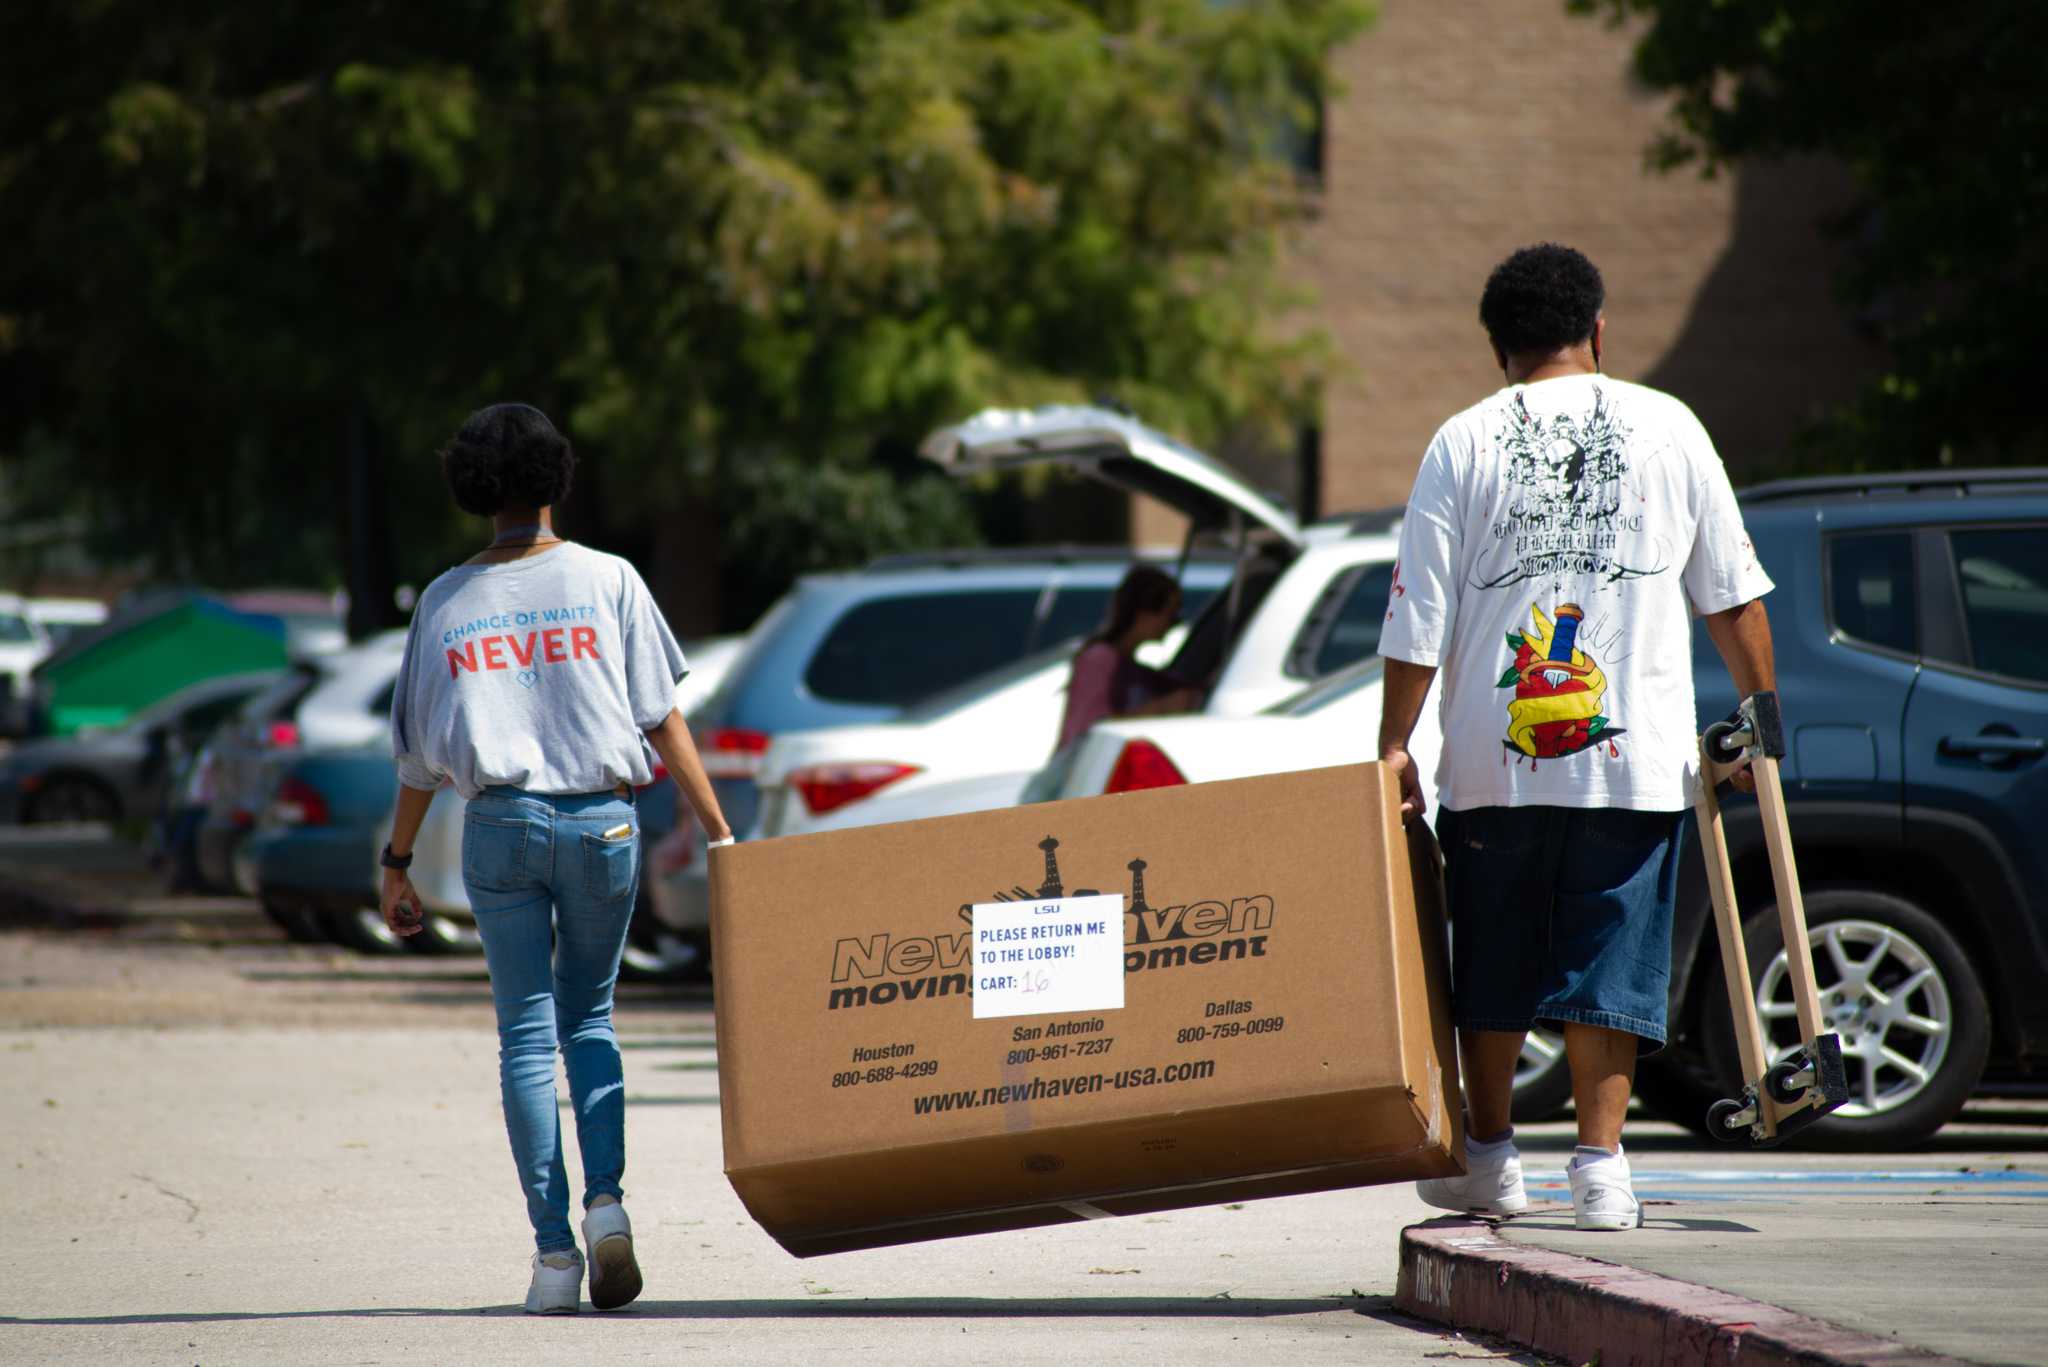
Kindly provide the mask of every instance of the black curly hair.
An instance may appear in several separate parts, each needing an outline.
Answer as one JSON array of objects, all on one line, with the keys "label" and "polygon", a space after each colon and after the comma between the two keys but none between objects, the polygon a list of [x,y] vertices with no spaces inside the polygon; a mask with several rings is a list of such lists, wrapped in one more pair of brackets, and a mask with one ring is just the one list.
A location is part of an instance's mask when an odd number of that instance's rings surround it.
[{"label": "black curly hair", "polygon": [[454,501],[464,512],[489,517],[507,509],[534,509],[559,503],[569,492],[576,460],[569,443],[539,409],[523,403],[500,403],[474,412],[440,452],[443,474]]},{"label": "black curly hair", "polygon": [[1554,352],[1590,340],[1604,302],[1604,284],[1598,268],[1578,250],[1556,243],[1545,243],[1519,249],[1494,268],[1485,285],[1479,307],[1480,319],[1494,345],[1507,356]]}]

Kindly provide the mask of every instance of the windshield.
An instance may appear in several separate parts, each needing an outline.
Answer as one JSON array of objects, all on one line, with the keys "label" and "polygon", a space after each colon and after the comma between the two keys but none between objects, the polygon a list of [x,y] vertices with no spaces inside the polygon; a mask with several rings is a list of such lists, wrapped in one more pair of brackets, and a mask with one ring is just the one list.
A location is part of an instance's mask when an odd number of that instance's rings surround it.
[{"label": "windshield", "polygon": [[1075,636],[996,668],[982,673],[928,697],[902,712],[902,720],[916,722],[931,720],[978,701],[999,690],[1049,668],[1069,661],[1077,654],[1084,638]]},{"label": "windshield", "polygon": [[269,687],[251,696],[238,713],[238,720],[244,722],[267,722],[289,716],[292,709],[322,678],[325,671],[312,663],[301,663],[280,675]]},{"label": "windshield", "polygon": [[31,625],[24,616],[14,613],[0,613],[0,644],[22,644],[35,640],[35,634]]},{"label": "windshield", "polygon": [[214,698],[229,696],[240,699],[268,685],[274,677],[270,672],[204,680],[173,693],[134,713],[123,726],[125,730],[146,731]]},{"label": "windshield", "polygon": [[1312,714],[1367,687],[1377,685],[1383,676],[1384,663],[1382,657],[1374,656],[1335,674],[1265,709],[1266,714],[1297,717]]}]

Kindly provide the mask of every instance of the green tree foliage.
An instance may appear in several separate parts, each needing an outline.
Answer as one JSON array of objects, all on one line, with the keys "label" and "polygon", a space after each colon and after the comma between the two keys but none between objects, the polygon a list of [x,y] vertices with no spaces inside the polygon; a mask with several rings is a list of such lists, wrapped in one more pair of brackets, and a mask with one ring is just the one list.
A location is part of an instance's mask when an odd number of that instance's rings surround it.
[{"label": "green tree foliage", "polygon": [[332,577],[348,520],[350,451],[381,451],[401,571],[416,580],[458,544],[430,454],[470,407],[523,396],[564,418],[587,468],[569,513],[652,561],[675,609],[704,626],[719,572],[745,561],[749,584],[832,557],[972,535],[963,500],[874,455],[979,405],[1108,394],[1197,441],[1311,413],[1323,354],[1314,338],[1286,328],[1276,255],[1306,196],[1294,172],[1267,153],[1275,126],[1306,122],[1324,89],[1324,54],[1367,19],[1357,0],[462,0],[247,4],[95,0],[7,7],[0,30],[0,351],[0,457],[61,450],[64,466],[22,475],[34,497],[76,496],[111,537],[154,553],[165,568],[220,579]]},{"label": "green tree foliage", "polygon": [[1660,167],[1797,153],[1824,153],[1849,167],[1862,193],[1862,206],[1841,226],[1853,249],[1842,287],[1845,303],[1889,342],[1894,364],[1861,398],[1807,435],[1806,459],[1839,468],[2048,461],[2048,413],[2039,398],[2048,359],[2048,7],[2037,0],[1959,0],[1938,6],[1895,0],[1568,0],[1577,12],[1650,19],[1636,52],[1637,72],[1649,86],[1676,95],[1669,131],[1650,151]]}]

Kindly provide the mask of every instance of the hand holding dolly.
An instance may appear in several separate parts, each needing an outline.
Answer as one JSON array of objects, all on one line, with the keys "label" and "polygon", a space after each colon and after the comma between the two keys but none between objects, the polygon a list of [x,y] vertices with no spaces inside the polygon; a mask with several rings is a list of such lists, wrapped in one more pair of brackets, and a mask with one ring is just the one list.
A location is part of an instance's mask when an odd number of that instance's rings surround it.
[{"label": "hand holding dolly", "polygon": [[[1696,808],[1745,1086],[1740,1097],[1717,1100],[1708,1110],[1708,1131],[1725,1142],[1771,1147],[1844,1104],[1849,1095],[1838,1034],[1823,1031],[1819,996],[1780,782],[1779,761],[1785,754],[1783,721],[1776,693],[1764,690],[1745,699],[1728,719],[1710,725],[1701,737],[1702,777]],[[1802,1043],[1776,1064],[1770,1061],[1755,999],[1716,787],[1746,765],[1752,774],[1762,818]]]}]

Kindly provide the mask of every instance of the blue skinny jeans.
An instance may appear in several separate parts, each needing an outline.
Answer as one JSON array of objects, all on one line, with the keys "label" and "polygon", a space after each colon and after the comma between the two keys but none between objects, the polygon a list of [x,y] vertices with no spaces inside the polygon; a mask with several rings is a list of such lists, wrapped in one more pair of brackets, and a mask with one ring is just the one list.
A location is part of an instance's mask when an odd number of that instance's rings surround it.
[{"label": "blue skinny jeans", "polygon": [[[501,1089],[508,1134],[538,1251],[548,1253],[574,1249],[554,1069],[558,1047],[566,1065],[584,1176],[583,1206],[604,1193],[620,1199],[624,1159],[624,1089],[621,1058],[612,1022],[613,994],[640,871],[639,819],[633,800],[610,793],[562,796],[493,786],[471,801],[465,813],[462,875],[485,949],[500,1040]],[[632,828],[623,838],[604,836],[622,825]]]}]

